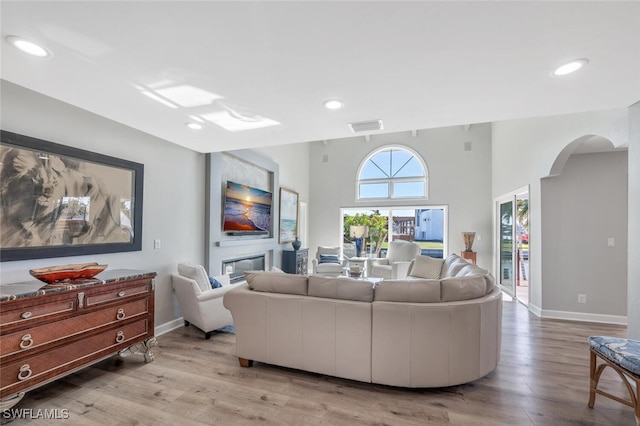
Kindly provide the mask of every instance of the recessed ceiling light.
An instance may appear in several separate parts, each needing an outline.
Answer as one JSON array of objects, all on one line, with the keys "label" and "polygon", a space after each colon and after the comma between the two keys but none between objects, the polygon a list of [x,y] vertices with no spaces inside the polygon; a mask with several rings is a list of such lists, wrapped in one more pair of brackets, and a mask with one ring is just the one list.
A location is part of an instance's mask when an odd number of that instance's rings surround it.
[{"label": "recessed ceiling light", "polygon": [[576,71],[585,66],[589,62],[587,59],[581,58],[567,63],[562,65],[554,70],[552,74],[555,76],[562,76],[570,74]]},{"label": "recessed ceiling light", "polygon": [[333,110],[339,109],[343,107],[344,106],[343,102],[339,100],[333,99],[334,100],[329,100],[325,101],[323,105],[328,109]]},{"label": "recessed ceiling light", "polygon": [[22,37],[16,36],[7,36],[6,39],[12,45],[25,53],[38,57],[43,58],[53,56],[48,50],[41,46],[33,42]]},{"label": "recessed ceiling light", "polygon": [[200,130],[204,127],[201,124],[193,122],[189,122],[184,124],[189,128],[193,130]]}]

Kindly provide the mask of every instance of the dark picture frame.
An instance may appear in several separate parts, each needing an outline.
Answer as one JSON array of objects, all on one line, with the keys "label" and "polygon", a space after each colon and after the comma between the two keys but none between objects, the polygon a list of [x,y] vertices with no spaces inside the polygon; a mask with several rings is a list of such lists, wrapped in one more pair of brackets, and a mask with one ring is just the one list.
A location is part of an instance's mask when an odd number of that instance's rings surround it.
[{"label": "dark picture frame", "polygon": [[284,243],[293,242],[298,236],[298,213],[299,195],[297,192],[281,187],[280,190],[279,229],[279,243]]},{"label": "dark picture frame", "polygon": [[142,250],[142,223],[144,168],[142,164],[6,131],[0,130],[0,224],[0,261],[9,261],[134,251]]}]

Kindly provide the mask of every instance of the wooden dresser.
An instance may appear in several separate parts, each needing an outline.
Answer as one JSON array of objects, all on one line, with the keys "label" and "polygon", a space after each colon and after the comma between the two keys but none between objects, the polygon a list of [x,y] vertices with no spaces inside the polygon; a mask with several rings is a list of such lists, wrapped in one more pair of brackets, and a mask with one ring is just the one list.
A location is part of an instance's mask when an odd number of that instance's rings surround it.
[{"label": "wooden dresser", "polygon": [[7,409],[19,402],[26,392],[116,354],[126,355],[133,353],[143,355],[148,363],[154,359],[150,347],[155,345],[154,330],[154,273],[126,270],[106,270],[92,279],[76,280],[53,284],[47,284],[37,281],[0,285],[0,409]]}]

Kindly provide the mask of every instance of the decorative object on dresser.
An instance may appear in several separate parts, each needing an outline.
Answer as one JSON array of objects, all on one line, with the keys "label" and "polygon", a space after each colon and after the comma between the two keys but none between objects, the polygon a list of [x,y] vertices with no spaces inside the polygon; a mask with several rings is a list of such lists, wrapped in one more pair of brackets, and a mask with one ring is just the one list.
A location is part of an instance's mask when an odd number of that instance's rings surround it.
[{"label": "decorative object on dresser", "polygon": [[2,186],[0,190],[2,226],[0,230],[0,261],[9,261],[131,251],[140,251],[142,244],[142,202],[144,165],[5,131],[0,131],[0,157]]},{"label": "decorative object on dresser", "polygon": [[100,265],[94,262],[90,263],[62,265],[33,269],[29,271],[31,275],[40,280],[47,283],[53,283],[57,282],[83,278],[87,279],[92,278],[99,273],[106,269],[108,265]]},{"label": "decorative object on dresser", "polygon": [[295,240],[291,243],[294,250],[299,250],[301,246],[302,243],[301,242],[298,238],[299,237],[295,237]]},{"label": "decorative object on dresser", "polygon": [[[182,262],[178,264],[178,275],[172,275],[172,284],[180,305],[185,325],[192,324],[205,333],[205,339],[210,339],[212,331],[233,324],[231,313],[223,305],[223,297],[226,292],[238,286],[243,285],[245,281],[239,281],[231,284],[230,275],[225,274],[210,278],[202,265],[196,265],[186,262]],[[221,283],[220,287],[213,287],[214,282]]]},{"label": "decorative object on dresser", "polygon": [[294,250],[282,250],[282,270],[286,273],[307,275],[308,271],[308,249],[304,249]]},{"label": "decorative object on dresser", "polygon": [[145,272],[129,270],[106,271],[91,279],[82,278],[65,282],[44,285],[39,281],[0,285],[0,409],[5,410],[16,404],[31,390],[116,354],[123,356],[134,354],[143,355],[146,362],[153,361],[152,346],[157,344],[154,334],[154,282],[155,272]]}]

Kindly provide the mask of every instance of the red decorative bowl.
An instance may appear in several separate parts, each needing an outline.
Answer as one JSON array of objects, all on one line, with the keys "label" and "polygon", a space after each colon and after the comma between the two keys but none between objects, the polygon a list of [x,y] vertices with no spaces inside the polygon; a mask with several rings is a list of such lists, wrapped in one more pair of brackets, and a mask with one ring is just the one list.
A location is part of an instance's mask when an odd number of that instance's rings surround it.
[{"label": "red decorative bowl", "polygon": [[85,279],[92,278],[99,273],[106,269],[108,265],[100,265],[94,262],[95,263],[71,264],[33,269],[29,270],[30,274],[39,280],[50,284],[56,282],[83,278]]}]

